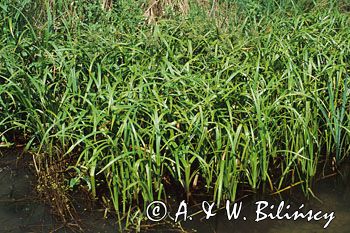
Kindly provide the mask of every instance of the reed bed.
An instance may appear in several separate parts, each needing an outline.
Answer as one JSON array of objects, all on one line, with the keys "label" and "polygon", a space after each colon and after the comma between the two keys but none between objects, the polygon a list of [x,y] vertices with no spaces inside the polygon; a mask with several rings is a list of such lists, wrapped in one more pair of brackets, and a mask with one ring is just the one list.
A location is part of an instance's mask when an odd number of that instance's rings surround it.
[{"label": "reed bed", "polygon": [[[99,4],[87,1],[0,1],[0,147],[15,145],[20,141],[25,143],[26,149],[32,152],[38,174],[59,161],[66,160],[66,189],[87,188],[92,196],[105,204],[106,211],[116,215],[122,227],[139,226],[144,218],[143,212],[148,203],[154,200],[166,200],[174,187],[190,201],[195,192],[207,193],[220,206],[224,200],[236,200],[238,187],[249,187],[252,191],[265,187],[266,193],[278,193],[289,187],[300,184],[307,196],[311,193],[315,175],[322,172],[318,165],[322,160],[325,167],[338,164],[348,156],[350,148],[350,103],[349,99],[350,19],[346,1],[283,1],[229,1],[210,4],[209,12],[197,2],[191,2],[189,14],[184,15],[166,15],[155,23],[148,24],[141,3],[137,10],[133,1],[114,2],[112,10],[104,11]],[[231,11],[221,12],[227,5]]]}]

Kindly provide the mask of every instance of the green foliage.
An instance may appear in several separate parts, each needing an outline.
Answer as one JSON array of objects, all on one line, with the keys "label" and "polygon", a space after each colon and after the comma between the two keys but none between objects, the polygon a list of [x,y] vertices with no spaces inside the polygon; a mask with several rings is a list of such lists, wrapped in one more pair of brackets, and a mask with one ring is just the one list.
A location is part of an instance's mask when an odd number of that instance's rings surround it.
[{"label": "green foliage", "polygon": [[108,196],[119,217],[128,216],[126,222],[142,218],[142,211],[149,202],[155,199],[165,199],[171,187],[170,182],[186,194],[187,198],[197,189],[210,193],[219,206],[224,199],[235,200],[238,186],[248,186],[255,190],[267,183],[271,192],[277,192],[292,184],[302,183],[307,195],[319,161],[325,159],[330,162],[333,157],[340,163],[349,152],[350,146],[349,60],[350,38],[349,15],[333,1],[314,1],[304,7],[304,1],[225,1],[233,8],[228,19],[224,15],[213,18],[200,11],[200,7],[194,7],[187,20],[169,19],[150,25],[145,25],[141,10],[132,10],[136,2],[120,1],[111,12],[104,12],[98,3],[86,1],[1,1],[0,7],[0,146],[9,144],[12,133],[25,135],[28,149],[47,155],[46,159],[38,159],[40,163],[51,163],[64,158],[70,158],[71,166],[76,173],[69,183],[71,187],[88,184],[93,196],[100,197],[102,190],[109,190]]}]

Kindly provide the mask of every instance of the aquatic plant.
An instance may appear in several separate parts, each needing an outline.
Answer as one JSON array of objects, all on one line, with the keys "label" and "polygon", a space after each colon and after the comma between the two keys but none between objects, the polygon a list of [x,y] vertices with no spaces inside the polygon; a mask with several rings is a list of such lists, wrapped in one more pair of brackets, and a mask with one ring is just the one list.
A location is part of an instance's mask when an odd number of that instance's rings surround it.
[{"label": "aquatic plant", "polygon": [[[68,181],[56,181],[65,186],[62,192],[82,186],[89,190],[93,198],[105,203],[106,212],[115,212],[121,228],[140,223],[143,218],[143,211],[148,203],[156,199],[166,200],[174,187],[190,202],[198,192],[208,193],[219,206],[226,200],[235,201],[239,187],[248,187],[254,190],[267,186],[265,192],[278,193],[300,184],[307,195],[312,194],[312,185],[320,160],[331,166],[333,161],[339,163],[349,154],[350,144],[349,62],[350,38],[349,16],[343,5],[334,1],[319,1],[306,5],[304,1],[239,1],[217,3],[213,0],[211,14],[193,2],[185,20],[178,15],[163,15],[163,19],[151,24],[146,23],[142,7],[136,10],[131,1],[120,1],[109,11],[104,11],[99,4],[86,1],[27,1],[1,1],[0,6],[0,139],[3,145],[25,143],[26,149],[32,151],[37,174],[46,174],[59,160]],[[220,6],[229,6],[232,12],[221,13]]]}]

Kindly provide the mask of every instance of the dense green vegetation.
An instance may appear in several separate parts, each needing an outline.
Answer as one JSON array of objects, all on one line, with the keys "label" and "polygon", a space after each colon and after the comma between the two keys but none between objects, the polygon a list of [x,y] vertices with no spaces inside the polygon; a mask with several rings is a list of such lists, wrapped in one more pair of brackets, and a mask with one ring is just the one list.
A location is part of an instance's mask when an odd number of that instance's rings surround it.
[{"label": "dense green vegetation", "polygon": [[113,4],[112,10],[104,10],[96,1],[46,1],[35,0],[17,1],[3,0],[0,4],[0,141],[2,147],[24,142],[28,150],[32,152],[38,174],[62,160],[66,162],[62,169],[66,169],[66,188],[87,187],[92,195],[105,203],[107,209],[116,211],[119,220],[126,216],[126,223],[139,225],[145,205],[155,199],[165,200],[172,186],[189,198],[194,191],[212,194],[212,200],[220,204],[226,199],[235,200],[238,187],[243,186],[256,190],[266,184],[267,192],[278,192],[291,185],[300,184],[306,195],[312,193],[311,186],[321,160],[328,167],[334,162],[340,163],[349,154],[350,146],[350,62],[350,32],[349,1],[267,1],[253,0],[213,2],[190,2],[189,14],[177,13],[177,2],[164,10],[164,14],[149,24],[144,16],[147,3],[123,0]]}]

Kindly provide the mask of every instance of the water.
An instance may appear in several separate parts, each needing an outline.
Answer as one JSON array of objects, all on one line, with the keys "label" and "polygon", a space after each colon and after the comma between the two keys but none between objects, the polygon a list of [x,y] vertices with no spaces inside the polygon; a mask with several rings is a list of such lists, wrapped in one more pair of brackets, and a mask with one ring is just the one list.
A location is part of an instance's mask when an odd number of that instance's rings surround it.
[{"label": "water", "polygon": [[[211,218],[208,220],[202,219],[202,221],[197,220],[193,221],[186,221],[186,227],[194,229],[198,232],[209,233],[215,232],[226,233],[239,233],[247,232],[258,233],[262,232],[271,233],[281,233],[285,232],[292,233],[323,233],[325,232],[346,233],[350,232],[350,164],[346,163],[340,168],[341,174],[330,178],[319,181],[313,189],[313,192],[317,199],[311,197],[308,201],[300,191],[293,191],[292,195],[284,195],[280,197],[272,196],[259,197],[250,197],[242,200],[242,212],[237,220],[228,220],[226,210],[219,212],[217,217]],[[267,213],[276,213],[278,205],[283,201],[285,202],[281,217],[285,213],[293,214],[304,203],[304,207],[300,210],[306,213],[312,209],[314,214],[322,210],[322,214],[334,212],[335,218],[331,221],[326,229],[323,228],[328,220],[322,219],[318,221],[303,219],[299,219],[295,221],[283,219],[284,220],[265,220],[256,222],[257,216],[256,212],[258,208],[255,202],[264,200],[271,205],[276,205],[272,211],[266,209],[262,210]],[[289,210],[284,209],[288,203],[291,206]],[[243,221],[243,216],[247,218]]]},{"label": "water", "polygon": [[13,153],[8,153],[11,151],[6,151],[6,155],[2,153],[0,161],[0,232],[11,232],[15,233],[32,232],[47,232],[48,228],[52,229],[56,227],[56,223],[46,207],[38,201],[33,190],[34,181],[33,176],[29,171],[28,167],[20,165],[16,166],[16,162],[18,151],[13,151]]},{"label": "water", "polygon": [[[319,181],[313,191],[319,200],[312,198],[306,200],[301,193],[297,191],[292,193],[292,195],[285,195],[280,198],[276,196],[270,197],[255,197],[251,196],[242,200],[242,211],[238,220],[228,220],[225,211],[218,212],[216,216],[208,220],[204,219],[200,220],[198,216],[191,221],[186,221],[183,226],[186,230],[207,233],[218,232],[222,233],[259,232],[274,233],[287,232],[310,233],[327,232],[346,233],[350,232],[350,163],[345,163],[341,169],[341,175],[336,176]],[[30,162],[30,157],[21,162],[16,159],[21,155],[20,150],[3,150],[0,154],[0,232],[8,232],[17,233],[28,232],[73,232],[70,228],[65,227],[62,223],[56,220],[52,215],[48,206],[44,205],[37,196],[34,190],[35,178],[28,166]],[[255,223],[257,207],[254,202],[264,200],[277,206],[282,200],[291,205],[290,210],[284,212],[293,213],[301,204],[305,204],[304,210],[309,210],[320,211],[329,213],[334,211],[335,219],[331,221],[327,228],[323,229],[326,220],[314,221],[309,222],[305,219],[295,221],[289,220],[266,220]],[[79,214],[82,219],[82,226],[85,232],[118,232],[116,226],[109,221],[102,218],[103,213],[96,211],[85,211],[81,208]],[[154,232],[169,232],[169,228],[162,227]],[[246,216],[246,221],[242,218]]]},{"label": "water", "polygon": [[[0,233],[27,233],[31,232],[36,233],[45,232],[70,233],[74,231],[55,218],[52,214],[49,207],[42,202],[35,191],[35,176],[30,168],[31,157],[27,154],[21,156],[21,150],[4,150],[0,151]],[[79,200],[76,200],[77,206],[82,222],[81,222],[84,232],[117,232],[117,227],[111,223],[113,221],[103,219],[103,212],[94,210],[95,211],[84,210],[84,207],[79,207]]]}]

